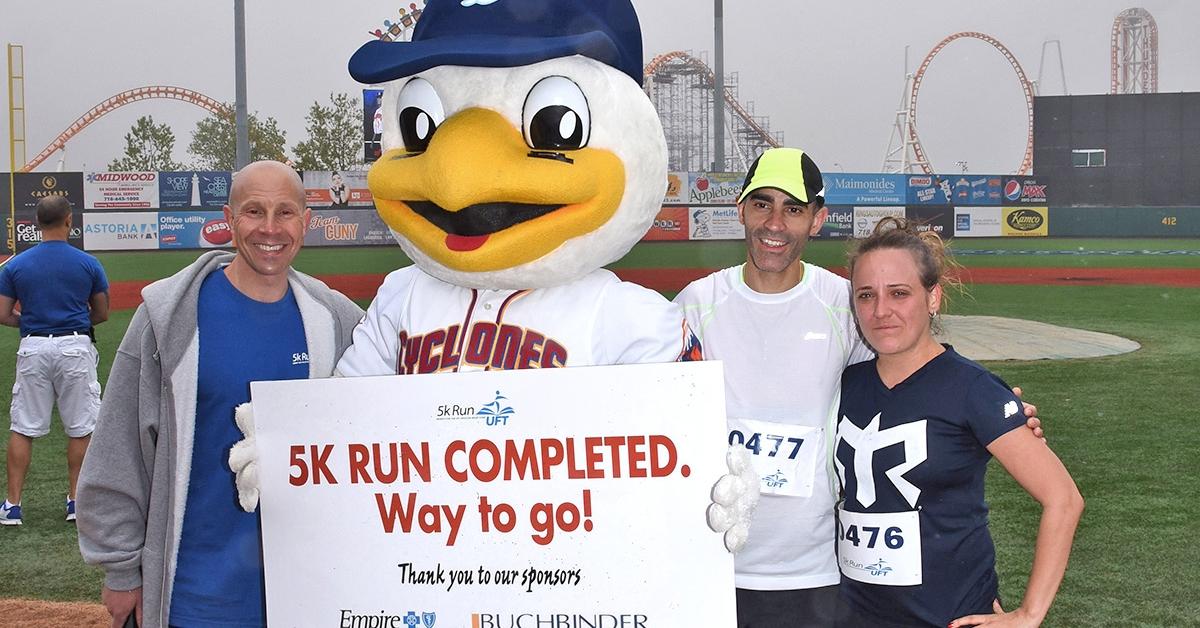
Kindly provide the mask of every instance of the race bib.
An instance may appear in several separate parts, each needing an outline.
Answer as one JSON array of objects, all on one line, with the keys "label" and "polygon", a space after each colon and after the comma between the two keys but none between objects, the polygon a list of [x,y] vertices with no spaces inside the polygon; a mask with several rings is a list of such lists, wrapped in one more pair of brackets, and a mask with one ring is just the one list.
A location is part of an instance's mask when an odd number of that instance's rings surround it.
[{"label": "race bib", "polygon": [[842,574],[849,578],[865,583],[890,586],[922,585],[921,537],[918,511],[891,513],[857,513],[845,511],[839,504],[838,549],[838,558]]},{"label": "race bib", "polygon": [[729,418],[729,445],[742,445],[750,452],[754,468],[760,480],[760,491],[765,494],[800,497],[808,497],[812,495],[816,470],[823,450],[823,432],[822,428],[747,419]]}]

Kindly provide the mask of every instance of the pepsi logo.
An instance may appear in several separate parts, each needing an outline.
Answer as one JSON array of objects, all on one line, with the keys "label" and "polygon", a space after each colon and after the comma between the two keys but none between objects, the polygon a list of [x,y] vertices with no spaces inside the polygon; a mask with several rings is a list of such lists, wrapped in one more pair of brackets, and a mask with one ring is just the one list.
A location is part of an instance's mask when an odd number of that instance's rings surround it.
[{"label": "pepsi logo", "polygon": [[1011,201],[1015,201],[1019,200],[1022,194],[1022,185],[1020,181],[1015,179],[1010,179],[1005,185],[1003,192],[1006,199]]}]

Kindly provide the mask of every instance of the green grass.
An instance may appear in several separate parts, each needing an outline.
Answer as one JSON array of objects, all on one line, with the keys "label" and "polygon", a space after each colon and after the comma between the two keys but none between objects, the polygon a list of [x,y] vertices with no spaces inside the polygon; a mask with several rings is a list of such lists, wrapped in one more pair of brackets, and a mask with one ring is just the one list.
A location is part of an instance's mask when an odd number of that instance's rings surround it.
[{"label": "green grass", "polygon": [[[1195,626],[1200,609],[1192,568],[1200,510],[1195,488],[1200,482],[1200,430],[1196,429],[1195,409],[1200,406],[1196,361],[1200,346],[1195,320],[1200,308],[1200,290],[1137,286],[978,286],[954,302],[954,313],[1012,316],[1118,334],[1142,342],[1142,350],[1121,356],[1083,360],[990,363],[1009,383],[1022,386],[1048,426],[1050,443],[1073,474],[1087,502],[1069,569],[1046,626]],[[56,423],[54,434],[37,442],[25,500],[27,524],[18,529],[0,529],[0,538],[8,573],[0,579],[0,596],[71,600],[96,600],[101,576],[78,559],[74,528],[60,520],[65,487],[64,438]],[[1037,504],[996,465],[987,482],[1003,597],[1011,605],[1021,600],[1028,577],[1039,514]],[[617,267],[722,267],[738,263],[744,258],[740,242],[702,244],[650,243],[639,245]],[[384,272],[404,263],[398,249],[308,249],[297,264],[310,273]],[[1029,240],[958,240],[957,246],[1047,251],[1079,246],[1129,250],[1197,249],[1196,240]],[[193,253],[105,254],[102,258],[113,280],[161,276],[195,258]],[[1068,266],[1086,259],[1094,266],[1116,266],[1119,261],[1148,265],[1200,267],[1200,256],[964,256],[960,260],[968,265],[993,265],[997,259],[1047,258],[1052,266]],[[99,329],[103,378],[130,314],[119,311]],[[813,242],[805,258],[823,265],[843,264],[843,242]],[[0,328],[0,360],[11,360],[16,346],[16,330]],[[12,364],[0,367],[0,390],[11,389]]]}]

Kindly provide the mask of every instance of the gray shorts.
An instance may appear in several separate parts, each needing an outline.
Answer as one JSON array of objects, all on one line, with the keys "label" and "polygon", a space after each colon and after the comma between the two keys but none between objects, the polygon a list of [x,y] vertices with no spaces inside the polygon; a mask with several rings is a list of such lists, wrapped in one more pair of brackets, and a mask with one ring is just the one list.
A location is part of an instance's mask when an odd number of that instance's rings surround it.
[{"label": "gray shorts", "polygon": [[52,410],[56,402],[67,437],[76,438],[90,435],[94,429],[99,409],[101,388],[97,376],[98,352],[87,335],[69,335],[53,337],[26,337],[21,340],[17,353],[16,374],[12,392],[11,415],[11,431],[34,438],[46,435],[49,431]]}]

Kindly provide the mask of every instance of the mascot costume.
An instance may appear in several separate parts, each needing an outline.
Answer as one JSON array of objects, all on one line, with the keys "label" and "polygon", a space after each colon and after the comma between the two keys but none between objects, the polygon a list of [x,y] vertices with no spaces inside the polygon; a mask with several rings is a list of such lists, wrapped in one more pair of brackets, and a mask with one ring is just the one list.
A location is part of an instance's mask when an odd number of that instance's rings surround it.
[{"label": "mascot costume", "polygon": [[[362,83],[383,84],[383,152],[367,176],[378,212],[415,265],[389,273],[336,369],[341,376],[358,376],[664,362],[701,359],[701,351],[678,306],[644,287],[621,281],[603,266],[622,257],[648,230],[661,205],[667,180],[665,139],[657,113],[642,90],[642,47],[640,27],[630,0],[429,0],[409,42],[370,41],[349,60],[350,74]],[[758,479],[728,475],[717,484],[708,518],[732,549],[743,541]],[[245,506],[255,507],[257,482],[248,412],[238,417],[247,437],[230,455]],[[731,468],[746,472],[743,462],[733,461]]]}]

